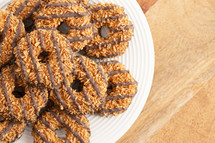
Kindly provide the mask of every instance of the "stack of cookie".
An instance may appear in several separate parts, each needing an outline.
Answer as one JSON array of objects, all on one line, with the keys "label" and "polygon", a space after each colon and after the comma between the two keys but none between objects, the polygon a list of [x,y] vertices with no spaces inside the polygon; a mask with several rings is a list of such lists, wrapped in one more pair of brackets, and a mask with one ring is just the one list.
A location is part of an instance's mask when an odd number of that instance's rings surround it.
[{"label": "stack of cookie", "polygon": [[[60,142],[89,142],[90,134],[89,122],[84,115],[91,114],[103,116],[113,115],[117,115],[124,112],[129,106],[137,91],[137,83],[123,65],[117,61],[102,61],[102,59],[110,58],[122,55],[126,50],[133,34],[133,25],[125,13],[123,8],[114,4],[109,3],[103,4],[88,5],[89,0],[15,0],[8,6],[7,10],[0,10],[0,41],[0,100],[1,104],[0,113],[0,142],[13,142],[21,137],[26,126],[30,124],[33,128],[32,133],[34,137],[34,142],[47,142],[51,143]],[[66,137],[58,137],[56,130],[66,129]],[[100,62],[96,62],[92,59],[101,59]]]}]

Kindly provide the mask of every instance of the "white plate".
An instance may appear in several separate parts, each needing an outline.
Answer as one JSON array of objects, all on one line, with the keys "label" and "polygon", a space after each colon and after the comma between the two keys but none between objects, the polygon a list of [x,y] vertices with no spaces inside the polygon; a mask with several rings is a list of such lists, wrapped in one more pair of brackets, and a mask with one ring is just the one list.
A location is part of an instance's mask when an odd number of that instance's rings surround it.
[{"label": "white plate", "polygon": [[[91,126],[91,137],[90,139],[91,143],[110,143],[115,142],[122,137],[135,121],[139,115],[146,101],[150,91],[153,78],[154,68],[154,50],[152,38],[150,30],[146,19],[138,3],[134,0],[91,0],[91,4],[100,2],[104,3],[105,2],[110,2],[115,3],[124,7],[126,12],[133,23],[135,29],[134,36],[131,42],[126,54],[116,59],[126,65],[126,66],[130,71],[134,77],[138,82],[139,86],[138,87],[138,92],[133,101],[131,105],[126,112],[116,117],[110,117],[108,118],[104,117],[92,116],[88,116]],[[31,129],[28,127],[25,132],[21,139],[16,142],[21,143],[30,143],[34,141],[31,135]],[[6,8],[7,4],[12,0],[0,0],[0,8]]]}]

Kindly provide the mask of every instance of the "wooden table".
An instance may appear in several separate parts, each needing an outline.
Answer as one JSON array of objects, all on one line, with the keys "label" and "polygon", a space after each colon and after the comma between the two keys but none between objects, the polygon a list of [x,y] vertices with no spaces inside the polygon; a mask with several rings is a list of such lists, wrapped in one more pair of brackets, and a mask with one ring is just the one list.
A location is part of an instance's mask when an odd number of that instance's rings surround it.
[{"label": "wooden table", "polygon": [[156,143],[215,143],[215,57],[215,0],[137,0],[145,13],[152,32],[155,48],[155,60],[156,58],[155,74],[151,92],[147,102],[143,110],[138,119],[130,129],[117,143],[141,143],[145,142]]}]

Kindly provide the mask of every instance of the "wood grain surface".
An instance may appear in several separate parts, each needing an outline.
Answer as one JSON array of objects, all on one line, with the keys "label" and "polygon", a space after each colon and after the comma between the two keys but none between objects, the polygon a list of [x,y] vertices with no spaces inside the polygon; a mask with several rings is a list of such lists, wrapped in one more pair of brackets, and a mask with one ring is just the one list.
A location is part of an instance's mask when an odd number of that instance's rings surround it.
[{"label": "wood grain surface", "polygon": [[214,89],[215,81],[215,0],[137,0],[145,13],[147,19],[152,32],[155,48],[155,74],[152,89],[146,104],[138,119],[130,129],[117,143],[141,143],[145,142],[156,143],[210,143],[215,142],[215,87]]}]

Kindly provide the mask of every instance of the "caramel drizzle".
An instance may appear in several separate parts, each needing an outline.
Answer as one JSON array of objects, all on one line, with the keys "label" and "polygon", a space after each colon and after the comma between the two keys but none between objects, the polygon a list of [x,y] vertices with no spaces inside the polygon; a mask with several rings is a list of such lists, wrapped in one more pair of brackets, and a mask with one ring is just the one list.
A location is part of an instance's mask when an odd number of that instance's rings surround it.
[{"label": "caramel drizzle", "polygon": [[96,58],[98,59],[110,58],[114,57],[124,54],[124,52],[119,52],[121,53],[116,53],[104,56],[100,56]]},{"label": "caramel drizzle", "polygon": [[[26,69],[25,64],[24,66],[23,60],[21,56],[21,52],[20,51],[19,46],[17,46],[17,54],[21,65],[21,69],[25,79],[29,85],[29,81],[26,71],[23,69]],[[38,109],[37,104],[35,100],[35,96],[33,92],[32,91],[31,87],[28,85],[28,90],[30,93],[31,99],[34,107],[35,115],[38,116],[39,116],[39,113],[37,107]]]},{"label": "caramel drizzle", "polygon": [[3,136],[8,132],[9,132],[15,123],[15,121],[11,121],[7,127],[1,132],[0,136],[0,140],[2,140]]},{"label": "caramel drizzle", "polygon": [[104,105],[104,101],[105,102],[102,96],[101,97],[100,89],[99,89],[97,84],[93,78],[91,77],[90,73],[87,68],[85,64],[84,65],[84,60],[82,56],[78,55],[80,56],[78,56],[81,61],[81,64],[83,69],[86,74],[87,78],[89,79],[91,84],[93,85],[93,87],[97,94],[100,98],[102,102],[101,106],[102,105]]},{"label": "caramel drizzle", "polygon": [[42,134],[34,127],[32,129],[35,133],[39,135],[41,139],[47,143],[51,143],[52,142],[48,141],[48,139]]},{"label": "caramel drizzle", "polygon": [[[55,85],[54,78],[54,76],[51,69],[49,62],[47,61],[46,63],[48,70],[51,82],[54,89],[54,93],[55,93],[58,100],[62,105],[65,109],[68,109],[66,105],[62,99],[60,93],[59,95],[58,89]],[[38,32],[40,40],[40,45],[43,50],[46,51],[46,49],[44,43],[44,38],[41,32],[38,30]]]},{"label": "caramel drizzle", "polygon": [[118,6],[116,5],[112,5],[114,6],[110,6],[102,7],[103,6],[99,7],[90,9],[91,12],[96,12],[100,10],[109,10],[114,8]]},{"label": "caramel drizzle", "polygon": [[116,100],[128,98],[132,98],[136,95],[134,94],[130,95],[124,95],[112,96],[108,96],[106,97],[106,101],[109,100]]},{"label": "caramel drizzle", "polygon": [[13,140],[10,142],[12,143],[19,139],[23,133],[25,129],[25,126],[24,128],[21,132],[17,133]]},{"label": "caramel drizzle", "polygon": [[12,116],[14,119],[14,114],[12,110],[12,106],[11,101],[7,92],[7,90],[4,83],[4,78],[1,72],[0,75],[1,83],[5,98],[7,102],[10,116]]},{"label": "caramel drizzle", "polygon": [[27,18],[31,17],[36,10],[38,9],[41,4],[41,0],[39,0],[35,5],[31,11],[26,17]]},{"label": "caramel drizzle", "polygon": [[69,12],[71,13],[66,13],[58,15],[54,15],[53,13],[53,15],[45,16],[36,16],[37,19],[41,19],[45,20],[55,18],[63,18],[78,17],[83,17],[89,15],[89,12],[81,13]]},{"label": "caramel drizzle", "polygon": [[128,16],[126,15],[128,14],[121,14],[123,15],[110,16],[105,18],[101,18],[97,20],[91,20],[91,23],[96,23],[109,20],[113,20],[118,19],[124,17]]},{"label": "caramel drizzle", "polygon": [[[11,13],[10,13],[6,20],[6,23],[2,33],[2,42],[0,44],[0,54],[2,50],[2,48],[3,42],[6,36],[6,34],[10,25]],[[0,55],[0,60],[1,58],[1,54]]]},{"label": "caramel drizzle", "polygon": [[72,3],[66,2],[62,2],[60,3],[56,3],[48,4],[44,7],[58,7],[67,6],[65,7],[70,6],[74,6],[79,4],[77,3]]},{"label": "caramel drizzle", "polygon": [[111,113],[123,111],[127,109],[128,108],[114,108],[112,109],[104,109],[100,111],[97,112],[97,114]]},{"label": "caramel drizzle", "polygon": [[36,74],[38,83],[40,85],[41,85],[43,86],[39,86],[39,88],[42,92],[43,97],[45,102],[47,102],[46,95],[45,94],[43,85],[42,84],[40,74],[37,66],[36,61],[33,55],[33,47],[31,43],[30,39],[28,35],[26,35],[27,42],[29,47],[29,53],[31,57],[32,62],[34,67],[34,70]]},{"label": "caramel drizzle", "polygon": [[62,73],[64,86],[65,86],[67,90],[70,95],[71,98],[73,102],[76,106],[78,111],[81,113],[81,110],[79,106],[80,106],[78,102],[76,100],[73,94],[73,93],[69,87],[67,83],[65,73],[65,69],[63,68],[63,64],[61,60],[61,58],[60,49],[55,36],[54,32],[52,30],[52,37],[54,44],[56,52],[58,57],[58,61],[61,72]]},{"label": "caramel drizzle", "polygon": [[101,47],[105,47],[109,45],[116,45],[122,43],[127,42],[131,40],[131,38],[124,40],[118,39],[115,41],[110,42],[106,43],[98,44],[100,45],[88,46],[87,45],[86,50],[93,50],[97,49]]},{"label": "caramel drizzle", "polygon": [[71,42],[78,42],[88,40],[92,40],[94,38],[92,37],[74,37],[70,39],[67,39]]},{"label": "caramel drizzle", "polygon": [[20,6],[15,12],[14,15],[17,16],[18,16],[18,15],[25,7],[25,5],[27,5],[29,1],[30,0],[27,0],[23,2]]},{"label": "caramel drizzle", "polygon": [[51,111],[48,113],[51,113],[58,121],[72,133],[73,133],[73,134],[81,143],[85,143],[85,142],[81,136],[70,127],[58,116],[57,115],[55,112]]}]

